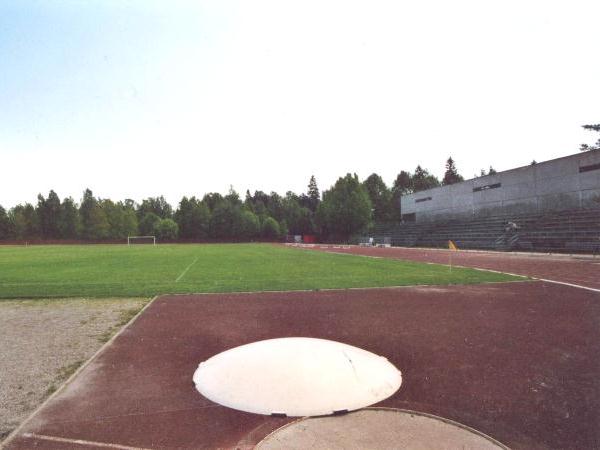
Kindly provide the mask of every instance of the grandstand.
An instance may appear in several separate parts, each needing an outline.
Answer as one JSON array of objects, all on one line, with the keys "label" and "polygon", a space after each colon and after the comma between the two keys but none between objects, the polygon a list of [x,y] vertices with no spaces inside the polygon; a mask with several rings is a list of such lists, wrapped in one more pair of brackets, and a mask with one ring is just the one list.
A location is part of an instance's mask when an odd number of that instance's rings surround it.
[{"label": "grandstand", "polygon": [[395,246],[418,247],[446,247],[451,239],[460,248],[468,249],[519,250],[547,252],[578,253],[585,252],[600,253],[600,151],[588,151],[528,166],[522,167],[406,195],[401,198],[402,222],[377,224],[374,229],[375,243],[390,241]]},{"label": "grandstand", "polygon": [[484,217],[538,214],[555,211],[564,211],[576,209],[600,208],[600,151],[588,151],[556,159],[475,178],[454,184],[437,187],[402,196],[401,201],[402,221],[427,222],[438,222],[453,219],[471,219]]},{"label": "grandstand", "polygon": [[[471,219],[441,221],[422,223],[378,224],[374,229],[375,243],[383,242],[387,238],[394,246],[415,247],[447,247],[449,239],[454,241],[459,248],[468,249],[513,250],[565,253],[578,253],[583,252],[600,253],[600,208],[596,209],[579,209],[539,214],[503,215]],[[517,225],[516,230],[507,230],[508,221]]]}]

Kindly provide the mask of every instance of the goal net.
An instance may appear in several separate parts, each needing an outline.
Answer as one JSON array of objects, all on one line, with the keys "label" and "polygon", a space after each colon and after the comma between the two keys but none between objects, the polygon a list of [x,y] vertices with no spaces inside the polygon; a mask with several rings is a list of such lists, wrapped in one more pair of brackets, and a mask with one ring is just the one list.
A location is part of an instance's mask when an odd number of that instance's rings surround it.
[{"label": "goal net", "polygon": [[128,236],[127,239],[127,245],[145,244],[149,244],[156,245],[156,240],[155,236]]}]

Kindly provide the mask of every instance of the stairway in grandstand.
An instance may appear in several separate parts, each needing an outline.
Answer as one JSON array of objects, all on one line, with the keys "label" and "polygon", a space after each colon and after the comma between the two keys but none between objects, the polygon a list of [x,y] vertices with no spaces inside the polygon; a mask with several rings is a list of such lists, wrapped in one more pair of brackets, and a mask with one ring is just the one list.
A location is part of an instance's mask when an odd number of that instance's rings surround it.
[{"label": "stairway in grandstand", "polygon": [[[467,220],[451,220],[443,222],[427,223],[377,224],[374,230],[375,242],[383,241],[384,236],[390,238],[393,246],[418,247],[446,247],[450,239],[460,248],[470,249],[521,250],[532,251],[574,253],[600,251],[600,208],[571,210],[538,214],[494,216]],[[506,224],[509,220],[517,225],[517,229],[513,231],[506,231]]]}]

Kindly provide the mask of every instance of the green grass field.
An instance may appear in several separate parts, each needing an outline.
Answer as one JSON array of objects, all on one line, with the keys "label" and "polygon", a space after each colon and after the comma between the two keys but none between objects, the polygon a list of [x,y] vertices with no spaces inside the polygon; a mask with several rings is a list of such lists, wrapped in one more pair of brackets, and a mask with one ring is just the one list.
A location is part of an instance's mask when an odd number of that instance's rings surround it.
[{"label": "green grass field", "polygon": [[0,298],[97,297],[148,297],[162,293],[187,293],[371,287],[426,284],[455,284],[519,280],[509,275],[466,269],[455,268],[451,271],[445,266],[403,261],[336,254],[265,244],[171,244],[156,246],[146,245],[130,246],[122,245],[0,246]]}]

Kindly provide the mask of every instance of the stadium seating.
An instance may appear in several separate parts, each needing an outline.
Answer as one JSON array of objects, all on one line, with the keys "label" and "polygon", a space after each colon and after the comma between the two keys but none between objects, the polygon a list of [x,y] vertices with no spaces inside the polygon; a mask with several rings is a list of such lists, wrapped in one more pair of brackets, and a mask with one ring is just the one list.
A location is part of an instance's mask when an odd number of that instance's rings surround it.
[{"label": "stadium seating", "polygon": [[[391,242],[394,246],[417,247],[446,247],[451,239],[459,248],[470,249],[520,250],[547,252],[578,253],[591,253],[600,251],[600,208],[572,210],[539,214],[482,217],[469,220],[452,220],[427,223],[389,223],[377,224],[372,234],[375,236],[375,243]],[[514,222],[518,227],[514,230],[507,230],[507,222]]]}]

